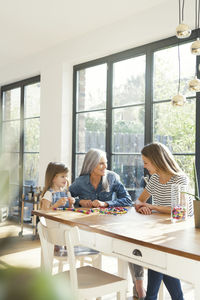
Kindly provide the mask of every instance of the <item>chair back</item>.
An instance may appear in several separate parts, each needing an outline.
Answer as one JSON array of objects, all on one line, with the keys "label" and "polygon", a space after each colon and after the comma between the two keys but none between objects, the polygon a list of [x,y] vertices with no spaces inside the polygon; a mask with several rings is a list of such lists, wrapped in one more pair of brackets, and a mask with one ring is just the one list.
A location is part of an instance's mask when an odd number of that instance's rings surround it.
[{"label": "chair back", "polygon": [[80,245],[80,238],[79,231],[78,227],[72,227],[67,225],[63,226],[50,227],[46,226],[44,220],[43,220],[38,223],[38,231],[40,238],[43,255],[44,267],[47,272],[52,270],[53,263],[54,249],[54,245],[63,245],[67,246],[68,258],[70,269],[70,284],[73,291],[77,294],[78,288],[78,284],[76,268],[76,261],[74,251],[74,246]]}]

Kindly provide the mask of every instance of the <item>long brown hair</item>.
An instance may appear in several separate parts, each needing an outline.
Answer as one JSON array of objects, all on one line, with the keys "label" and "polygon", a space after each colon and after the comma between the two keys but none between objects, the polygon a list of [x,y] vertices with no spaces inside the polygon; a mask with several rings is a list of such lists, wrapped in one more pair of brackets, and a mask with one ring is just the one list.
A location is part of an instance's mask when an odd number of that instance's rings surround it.
[{"label": "long brown hair", "polygon": [[69,171],[69,170],[64,164],[55,162],[50,162],[47,167],[45,175],[45,185],[42,193],[42,197],[48,189],[52,187],[54,177],[58,174],[61,173],[68,173]]},{"label": "long brown hair", "polygon": [[172,154],[168,148],[163,144],[158,142],[154,142],[145,146],[144,147],[141,152],[143,156],[144,156],[150,160],[150,161],[155,167],[157,169],[173,175],[176,175],[184,173],[183,172],[175,160]]}]

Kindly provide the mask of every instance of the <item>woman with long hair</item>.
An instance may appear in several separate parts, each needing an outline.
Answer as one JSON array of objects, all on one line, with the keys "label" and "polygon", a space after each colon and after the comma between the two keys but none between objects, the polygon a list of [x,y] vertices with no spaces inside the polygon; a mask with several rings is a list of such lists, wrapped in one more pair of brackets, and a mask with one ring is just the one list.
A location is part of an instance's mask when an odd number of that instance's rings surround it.
[{"label": "woman with long hair", "polygon": [[[143,191],[136,202],[135,208],[139,213],[146,214],[150,214],[154,211],[171,214],[171,190],[172,184],[177,184],[188,185],[188,179],[175,160],[172,154],[166,146],[160,143],[152,143],[146,146],[141,150],[142,155],[142,159],[144,163],[144,168],[147,169],[151,176],[149,181],[145,187]],[[148,272],[148,280],[147,291],[145,300],[156,300],[162,279],[166,286],[171,296],[172,300],[183,300],[183,295],[181,287],[180,280],[172,277],[149,269]],[[152,204],[145,203],[147,200],[151,195],[153,200]],[[192,201],[189,205],[189,213],[192,214]]]}]

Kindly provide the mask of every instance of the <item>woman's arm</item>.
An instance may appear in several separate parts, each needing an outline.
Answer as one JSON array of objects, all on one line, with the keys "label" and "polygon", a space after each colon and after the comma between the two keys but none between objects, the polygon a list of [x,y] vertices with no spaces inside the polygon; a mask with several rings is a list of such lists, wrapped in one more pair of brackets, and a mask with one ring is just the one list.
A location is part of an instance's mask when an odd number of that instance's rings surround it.
[{"label": "woman's arm", "polygon": [[108,181],[108,182],[110,181],[109,186],[110,184],[110,189],[112,190],[113,194],[112,200],[109,200],[105,202],[110,206],[120,207],[120,206],[124,207],[125,206],[132,206],[132,201],[131,197],[125,187],[120,181],[118,178],[117,174],[113,173],[110,173],[109,175],[110,177]]},{"label": "woman's arm", "polygon": [[169,206],[160,206],[152,205],[147,203],[145,204],[149,206],[148,207],[152,210],[155,210],[161,213],[163,213],[170,214],[171,212],[171,207]]},{"label": "woman's arm", "polygon": [[144,188],[143,192],[141,193],[139,197],[136,201],[135,206],[135,210],[140,213],[145,214],[151,214],[151,210],[152,210],[146,202],[150,196],[151,196],[149,192]]},{"label": "woman's arm", "polygon": [[138,200],[138,204],[136,200],[135,210],[141,213],[147,214],[145,210],[140,208],[144,207],[148,208],[152,211],[153,210],[157,211],[161,213],[165,213],[170,214],[171,212],[171,207],[167,206],[160,206],[154,205],[147,203],[145,203],[150,196],[151,196],[145,188],[139,197]]}]

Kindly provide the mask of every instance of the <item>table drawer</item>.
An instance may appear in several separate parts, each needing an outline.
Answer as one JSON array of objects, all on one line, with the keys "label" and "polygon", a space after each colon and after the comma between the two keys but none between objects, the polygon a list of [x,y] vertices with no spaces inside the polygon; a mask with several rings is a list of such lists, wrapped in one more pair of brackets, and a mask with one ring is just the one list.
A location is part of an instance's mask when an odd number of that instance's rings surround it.
[{"label": "table drawer", "polygon": [[113,242],[113,253],[118,254],[122,257],[127,258],[125,259],[130,258],[135,260],[149,264],[149,266],[155,266],[163,268],[163,269],[166,268],[167,260],[167,258],[166,253],[157,250],[131,243],[120,240],[114,239]]}]

